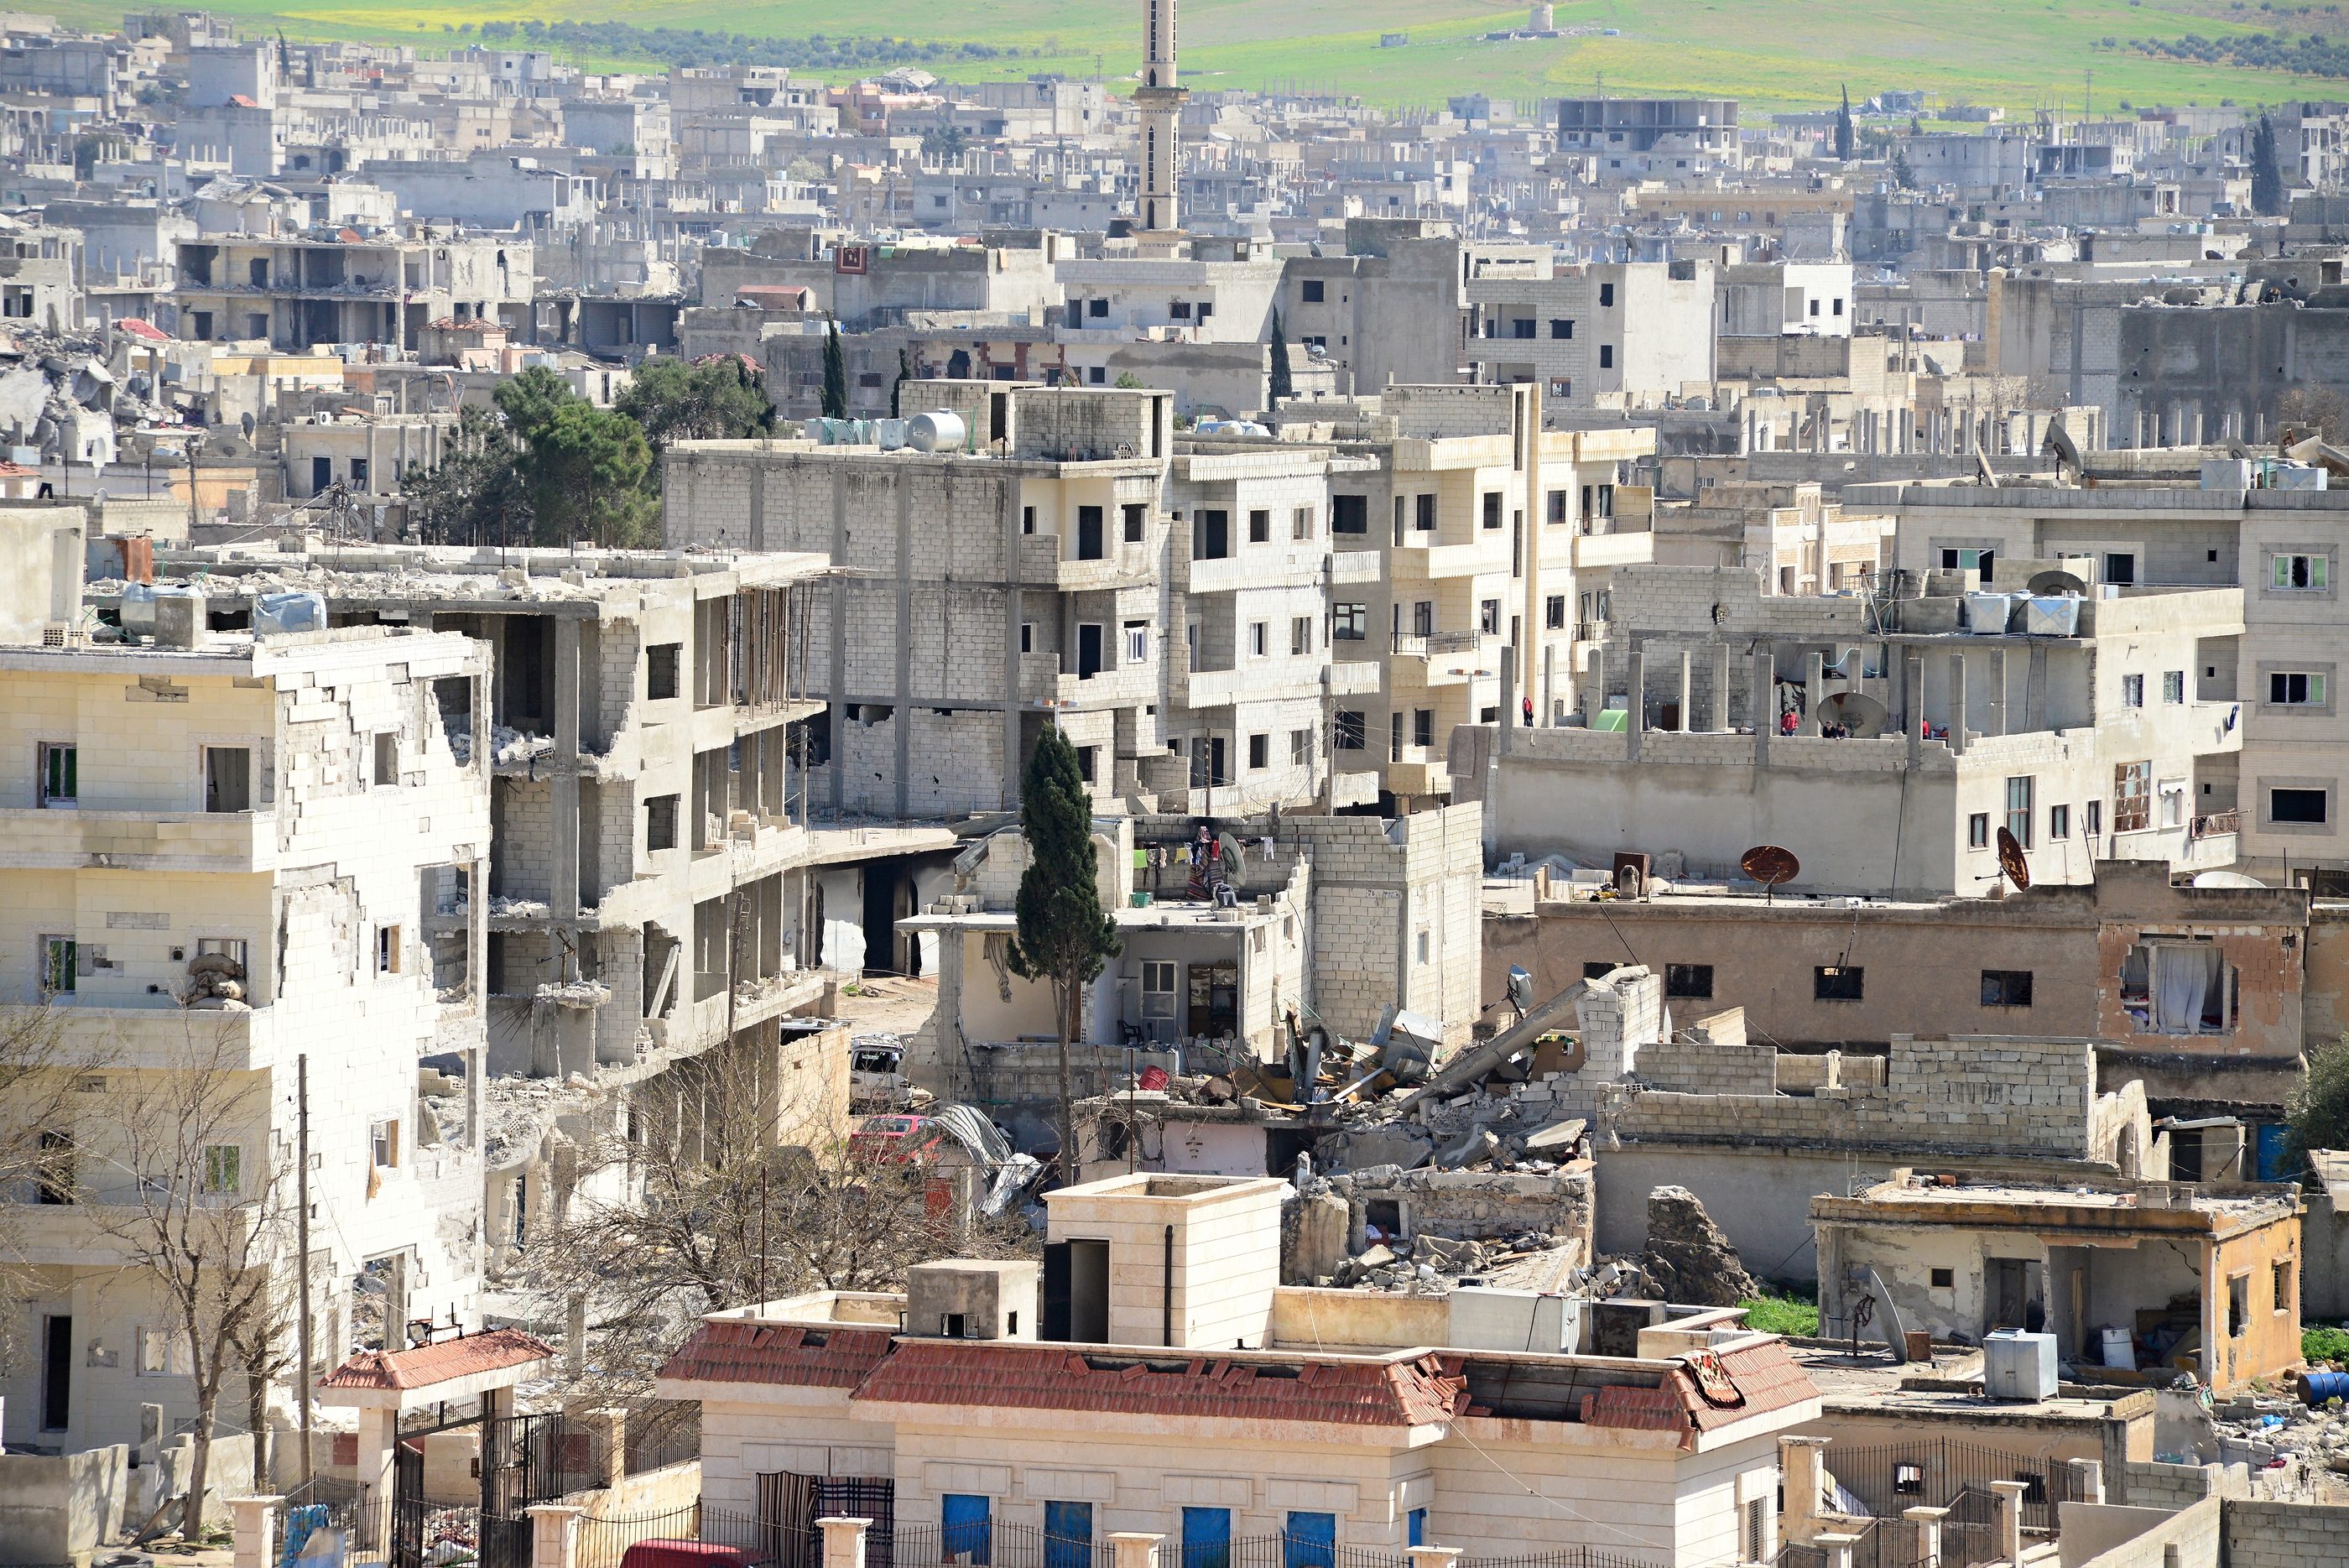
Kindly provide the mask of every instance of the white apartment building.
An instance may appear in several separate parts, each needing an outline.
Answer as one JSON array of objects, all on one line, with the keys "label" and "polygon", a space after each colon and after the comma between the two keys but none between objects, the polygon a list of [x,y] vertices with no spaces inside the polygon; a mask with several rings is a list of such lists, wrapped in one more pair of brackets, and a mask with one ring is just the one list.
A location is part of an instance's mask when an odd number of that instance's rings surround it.
[{"label": "white apartment building", "polygon": [[1559,266],[1547,248],[1472,249],[1464,289],[1467,309],[1464,358],[1475,383],[1538,385],[1550,404],[1576,408],[1636,408],[1715,380],[1715,268],[1710,262],[1617,263]]}]

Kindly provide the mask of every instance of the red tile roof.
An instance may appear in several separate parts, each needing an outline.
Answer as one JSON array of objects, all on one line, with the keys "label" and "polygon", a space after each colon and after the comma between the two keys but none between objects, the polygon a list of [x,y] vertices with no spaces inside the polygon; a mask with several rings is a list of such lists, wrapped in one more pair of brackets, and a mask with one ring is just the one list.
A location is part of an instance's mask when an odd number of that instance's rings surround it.
[{"label": "red tile roof", "polygon": [[1465,1410],[1467,1396],[1458,1357],[1428,1355],[1411,1362],[1264,1364],[1220,1356],[1117,1350],[1087,1355],[1060,1345],[905,1340],[858,1386],[854,1398],[883,1403],[973,1405],[1171,1417],[1278,1419],[1334,1424],[1401,1427],[1441,1423]]},{"label": "red tile roof", "polygon": [[543,1342],[522,1330],[504,1327],[399,1352],[360,1351],[322,1380],[321,1388],[414,1389],[552,1358],[555,1351]]},{"label": "red tile roof", "polygon": [[1608,1386],[1585,1396],[1580,1407],[1580,1423],[1588,1426],[1679,1432],[1687,1430],[1688,1417],[1675,1390],[1669,1386]]},{"label": "red tile roof", "polygon": [[1761,1344],[1719,1354],[1718,1362],[1734,1386],[1742,1402],[1718,1406],[1705,1399],[1693,1371],[1678,1371],[1669,1376],[1665,1385],[1675,1392],[1697,1430],[1714,1430],[1757,1414],[1783,1408],[1818,1397],[1819,1390],[1788,1352],[1784,1343],[1775,1338]]},{"label": "red tile roof", "polygon": [[169,341],[169,335],[144,319],[136,317],[119,318],[113,324],[116,328],[132,337],[147,341]]},{"label": "red tile roof", "polygon": [[840,1388],[854,1388],[889,1354],[892,1334],[888,1329],[837,1328],[823,1330],[742,1320],[707,1321],[660,1370],[660,1376],[696,1381],[750,1383]]}]

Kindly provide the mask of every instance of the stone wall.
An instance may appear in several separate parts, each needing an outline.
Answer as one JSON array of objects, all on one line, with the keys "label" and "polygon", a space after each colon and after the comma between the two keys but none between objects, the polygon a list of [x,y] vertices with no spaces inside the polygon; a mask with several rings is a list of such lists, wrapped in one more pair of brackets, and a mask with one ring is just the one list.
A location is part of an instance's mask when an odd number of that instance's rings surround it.
[{"label": "stone wall", "polygon": [[2230,1568],[2333,1568],[2349,1560],[2349,1505],[2230,1500],[2225,1508],[2225,1561]]},{"label": "stone wall", "polygon": [[1371,1203],[1394,1204],[1403,1237],[1430,1235],[1456,1240],[1490,1240],[1537,1232],[1578,1240],[1588,1258],[1594,1215],[1594,1183],[1588,1162],[1547,1173],[1419,1169],[1406,1171],[1389,1165],[1330,1177],[1332,1189],[1350,1205],[1350,1233],[1360,1241]]}]

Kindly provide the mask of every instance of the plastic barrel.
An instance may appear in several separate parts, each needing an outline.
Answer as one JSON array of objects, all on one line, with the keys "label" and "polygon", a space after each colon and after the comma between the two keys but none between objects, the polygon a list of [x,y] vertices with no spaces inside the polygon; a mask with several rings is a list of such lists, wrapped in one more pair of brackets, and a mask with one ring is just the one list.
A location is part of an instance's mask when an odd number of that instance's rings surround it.
[{"label": "plastic barrel", "polygon": [[2349,1373],[2323,1372],[2308,1372],[2299,1375],[2300,1391],[2303,1402],[2311,1406],[2321,1406],[2336,1397],[2349,1402]]}]

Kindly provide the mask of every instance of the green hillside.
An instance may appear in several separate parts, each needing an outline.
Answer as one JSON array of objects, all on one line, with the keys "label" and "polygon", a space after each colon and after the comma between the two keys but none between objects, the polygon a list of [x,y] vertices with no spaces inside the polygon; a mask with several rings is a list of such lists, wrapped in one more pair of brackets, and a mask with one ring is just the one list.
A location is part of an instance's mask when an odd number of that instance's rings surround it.
[{"label": "green hillside", "polygon": [[[1912,0],[1897,9],[1836,0],[1570,1],[1555,6],[1557,27],[1619,28],[1620,36],[1487,44],[1482,33],[1525,23],[1527,6],[1472,0],[1294,0],[1276,6],[1234,0],[1186,0],[1182,53],[1193,87],[1260,87],[1277,79],[1331,87],[1387,105],[1437,105],[1467,91],[1518,99],[1589,90],[1601,75],[1610,94],[1703,93],[1736,97],[1759,109],[1825,106],[1847,83],[1856,101],[1886,88],[1929,88],[1946,101],[2069,109],[2168,102],[2257,102],[2349,93],[2349,81],[2275,67],[2349,58],[2312,42],[2349,44],[2349,24],[2339,5],[2277,7],[2191,0]],[[1036,70],[1131,72],[1137,58],[1138,5],[1090,0],[972,0],[953,8],[889,0],[801,0],[757,6],[732,0],[674,0],[667,5],[584,0],[560,5],[431,0],[371,5],[345,0],[215,0],[210,8],[295,37],[398,40],[444,47],[483,21],[607,22],[765,36],[887,36],[1043,52],[948,67],[955,78],[1019,77]],[[69,3],[54,8],[75,24],[113,26],[122,7]],[[2209,41],[2179,58],[2129,47],[2142,38],[2174,46],[2189,34]],[[626,63],[613,51],[573,48],[565,53],[583,66]],[[1381,47],[1382,33],[1407,33],[1406,47]]]}]

